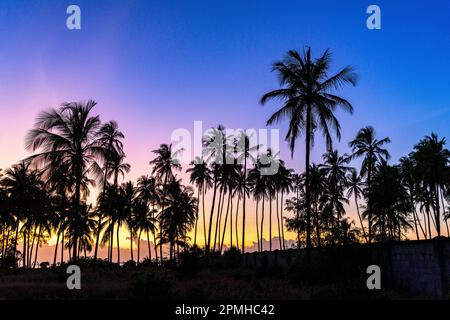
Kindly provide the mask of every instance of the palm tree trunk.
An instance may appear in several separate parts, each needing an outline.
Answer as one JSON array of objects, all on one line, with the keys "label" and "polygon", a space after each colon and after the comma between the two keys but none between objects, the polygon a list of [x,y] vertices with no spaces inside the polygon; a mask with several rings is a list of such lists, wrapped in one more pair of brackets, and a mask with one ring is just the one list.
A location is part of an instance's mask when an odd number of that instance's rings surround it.
[{"label": "palm tree trunk", "polygon": [[229,192],[227,203],[226,212],[225,216],[224,227],[222,237],[223,238],[219,239],[220,242],[219,251],[221,254],[223,247],[224,239],[225,239],[227,223],[229,211],[230,202],[231,196],[231,192]]},{"label": "palm tree trunk", "polygon": [[[158,263],[158,252],[157,247],[156,234],[155,229],[152,229],[153,238],[154,240],[154,244],[155,258]],[[153,200],[152,202],[152,218],[154,218],[155,206],[155,204]],[[150,241],[148,241],[149,246],[150,245]],[[151,257],[151,256],[152,255],[148,256]],[[148,234],[148,229],[147,232]]]},{"label": "palm tree trunk", "polygon": [[242,204],[243,209],[242,222],[242,254],[246,253],[245,252],[245,231],[246,211],[246,196],[245,192],[246,186],[246,174],[247,162],[246,145],[244,148],[244,185],[243,202],[243,206]]},{"label": "palm tree trunk", "polygon": [[218,248],[220,244],[220,232],[222,213],[225,199],[225,195],[226,191],[222,185],[221,190],[219,196],[219,200],[217,217],[216,222],[215,229],[214,242],[213,251],[217,250],[216,249],[216,244]]},{"label": "palm tree trunk", "polygon": [[284,219],[283,215],[284,207],[284,193],[282,190],[281,195],[281,204],[280,202],[281,210],[280,212],[281,224],[282,238],[283,246],[284,251],[286,248],[285,238],[284,231]]},{"label": "palm tree trunk", "polygon": [[167,184],[168,175],[166,174],[164,179],[163,190],[163,196],[161,209],[160,228],[160,255],[161,267],[163,264],[163,223],[162,219],[164,210],[165,208],[164,209],[165,202],[164,204]]},{"label": "palm tree trunk", "polygon": [[16,227],[14,240],[13,253],[13,258],[14,262],[13,266],[14,270],[16,268],[15,257],[16,259],[17,250],[17,246],[19,234],[19,219],[17,219],[16,223]]},{"label": "palm tree trunk", "polygon": [[371,177],[372,165],[369,157],[368,170],[368,195],[367,203],[368,205],[368,242],[371,243],[372,241],[372,217],[371,198]]},{"label": "palm tree trunk", "polygon": [[440,219],[440,209],[439,190],[439,186],[437,185],[434,186],[435,204],[435,218],[436,224],[437,236],[439,237],[441,236]]},{"label": "palm tree trunk", "polygon": [[211,237],[212,228],[213,220],[213,216],[215,203],[216,197],[217,186],[217,182],[215,180],[213,190],[213,196],[210,214],[210,218],[208,230],[208,240],[206,249],[206,253],[208,253],[208,255],[210,251]]},{"label": "palm tree trunk", "polygon": [[236,209],[235,227],[236,244],[236,248],[239,249],[239,239],[238,235],[239,233],[238,224],[238,220],[239,206],[240,198],[238,195]]},{"label": "palm tree trunk", "polygon": [[[233,246],[233,197],[231,197],[231,201],[230,216],[230,248],[234,247]],[[230,189],[230,196],[231,194],[232,193]]]},{"label": "palm tree trunk", "polygon": [[137,254],[137,266],[139,266],[140,260],[140,244],[141,240],[142,228],[139,232],[138,238],[138,242],[137,247],[138,247]]},{"label": "palm tree trunk", "polygon": [[130,231],[130,246],[131,260],[134,261],[133,246],[133,231]]},{"label": "palm tree trunk", "polygon": [[276,210],[277,226],[278,230],[279,246],[279,250],[282,250],[282,238],[280,225],[280,221],[279,204],[279,192],[277,192],[276,195]]},{"label": "palm tree trunk", "polygon": [[65,238],[64,234],[64,230],[61,230],[61,236],[62,234],[61,241],[61,251],[60,264],[62,267],[64,260],[64,238]]},{"label": "palm tree trunk", "polygon": [[319,218],[319,214],[317,206],[317,203],[315,199],[314,212],[315,221],[316,229],[317,245],[320,249],[321,245],[321,236],[320,231]]},{"label": "palm tree trunk", "polygon": [[117,236],[117,256],[118,254],[117,259],[119,267],[120,265],[120,250],[119,235],[120,225],[118,222],[117,228],[117,232],[116,230]]},{"label": "palm tree trunk", "polygon": [[39,228],[39,230],[37,242],[35,254],[33,265],[33,268],[34,270],[37,260],[38,251],[39,247],[42,229],[40,225]]},{"label": "palm tree trunk", "polygon": [[258,251],[261,251],[260,247],[260,243],[259,228],[259,221],[258,214],[259,204],[259,200],[257,197],[256,208],[256,216],[255,220],[256,222],[256,227],[257,239]]},{"label": "palm tree trunk", "polygon": [[[199,217],[199,213],[200,209],[199,205],[197,205],[197,214],[195,222],[194,239],[194,247],[196,246],[197,240],[197,229]],[[200,199],[200,188],[199,186],[198,191],[197,199]]]},{"label": "palm tree trunk", "polygon": [[449,237],[450,236],[448,222],[445,218],[445,204],[443,195],[443,191],[441,189],[440,196],[442,205],[443,213],[443,220],[445,223],[447,233],[447,237]]},{"label": "palm tree trunk", "polygon": [[363,235],[365,239],[365,240],[367,244],[368,240],[363,223],[362,218],[360,214],[359,207],[356,194],[355,195],[355,203],[357,211],[358,216],[361,226],[362,232],[363,230]]},{"label": "palm tree trunk", "polygon": [[[148,249],[149,257],[150,263],[152,259],[151,253],[151,249],[149,237],[149,233],[148,230],[146,231],[147,237]],[[157,257],[156,260],[158,261]],[[155,253],[156,255],[156,250]]]},{"label": "palm tree trunk", "polygon": [[58,248],[60,235],[60,231],[58,229],[57,236],[55,247],[54,256],[53,263],[53,267],[56,267],[56,263],[57,255]]},{"label": "palm tree trunk", "polygon": [[272,249],[272,194],[270,194],[269,197],[269,250],[271,253]]},{"label": "palm tree trunk", "polygon": [[262,198],[262,208],[261,219],[260,234],[261,238],[260,242],[261,246],[261,251],[264,251],[264,246],[263,229],[264,222],[265,208],[265,197],[263,193]]},{"label": "palm tree trunk", "polygon": [[[306,240],[307,254],[309,258],[310,250],[312,246],[311,239],[311,200],[309,180],[310,180],[310,154],[311,132],[311,107],[308,103],[307,109],[306,120],[306,147],[305,164],[306,168],[305,181],[306,205]],[[298,230],[298,238],[299,236],[300,230]],[[298,243],[298,247],[300,247],[300,243]]]},{"label": "palm tree trunk", "polygon": [[206,225],[205,208],[205,199],[204,201],[205,195],[205,186],[203,186],[202,189],[202,205],[203,221],[204,239],[204,247],[206,251],[207,243],[207,238]]}]

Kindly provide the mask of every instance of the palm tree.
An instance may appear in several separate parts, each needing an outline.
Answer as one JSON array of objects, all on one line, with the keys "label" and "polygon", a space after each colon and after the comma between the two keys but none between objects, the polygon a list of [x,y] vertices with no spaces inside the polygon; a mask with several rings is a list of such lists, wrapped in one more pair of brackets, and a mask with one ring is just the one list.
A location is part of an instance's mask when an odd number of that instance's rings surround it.
[{"label": "palm tree", "polygon": [[414,160],[416,164],[416,168],[423,191],[427,192],[430,199],[434,214],[434,219],[437,235],[440,236],[441,232],[440,224],[441,220],[440,201],[440,197],[446,184],[448,185],[448,177],[450,158],[450,151],[445,148],[446,141],[445,138],[441,139],[434,133],[429,136],[427,136],[414,146],[414,150],[411,156]]},{"label": "palm tree", "polygon": [[366,242],[367,244],[368,240],[363,223],[359,208],[358,200],[363,193],[362,184],[362,180],[360,176],[358,175],[357,171],[353,169],[350,173],[347,179],[348,182],[347,197],[350,198],[354,195],[355,204],[363,235]]},{"label": "palm tree", "polygon": [[133,218],[134,222],[134,226],[138,235],[138,250],[137,263],[139,266],[140,260],[140,245],[142,232],[146,233],[147,239],[149,260],[151,261],[152,258],[151,253],[149,233],[155,234],[157,221],[154,215],[155,211],[153,209],[149,209],[147,201],[143,198],[139,196],[136,201],[134,205],[134,213]]},{"label": "palm tree", "polygon": [[[408,216],[411,211],[411,205],[408,193],[401,180],[400,169],[396,166],[389,166],[386,161],[381,161],[377,166],[373,179],[372,189],[373,228],[377,233],[377,235],[381,241],[388,240],[400,240],[403,234],[402,231],[411,228]],[[364,215],[368,214],[367,210]]]},{"label": "palm tree", "polygon": [[[289,193],[292,189],[292,178],[293,170],[286,167],[283,160],[279,160],[279,169],[276,175],[276,180],[277,202],[277,217],[278,215],[278,210],[280,211],[279,224],[279,229],[281,232],[282,245],[280,245],[280,248],[286,249],[284,230],[284,218],[283,214],[284,210],[284,195]],[[278,196],[281,192],[280,199],[280,205],[278,202]]]},{"label": "palm tree", "polygon": [[354,140],[350,141],[349,145],[352,149],[354,158],[364,157],[361,167],[360,176],[367,177],[367,201],[368,209],[367,207],[368,227],[368,240],[370,244],[372,239],[371,200],[371,195],[372,191],[371,189],[372,177],[377,163],[384,160],[388,160],[390,158],[389,153],[384,147],[385,144],[390,143],[390,138],[384,138],[380,140],[375,138],[375,131],[373,127],[368,126],[359,130]]},{"label": "palm tree", "polygon": [[[204,201],[205,193],[208,189],[212,187],[212,180],[211,171],[206,163],[201,158],[197,158],[191,162],[191,168],[186,169],[186,173],[190,173],[190,183],[195,184],[197,188],[197,198],[200,202],[200,194],[202,199],[203,215],[203,225],[204,237],[205,249],[207,244],[206,228],[205,205]],[[197,243],[197,232],[198,216],[197,212],[197,218],[195,223],[194,240],[194,247]]]},{"label": "palm tree", "polygon": [[197,199],[193,196],[193,192],[191,188],[182,186],[179,180],[173,179],[168,186],[165,201],[166,205],[160,213],[160,219],[163,223],[160,229],[161,234],[160,239],[164,242],[159,245],[161,246],[165,242],[170,243],[170,261],[174,256],[175,250],[182,246],[186,249],[188,237],[187,234],[195,225],[195,219],[198,203]]},{"label": "palm tree", "polygon": [[[119,131],[117,122],[111,120],[109,123],[103,124],[99,131],[99,136],[98,143],[103,146],[106,153],[104,159],[105,157],[103,184],[102,194],[105,192],[109,174],[108,170],[112,167],[111,163],[113,159],[117,159],[124,155],[123,150],[123,144],[121,140],[125,138],[122,132]],[[96,261],[97,258],[99,241],[102,223],[102,215],[100,214],[98,219],[96,240],[95,247],[94,258]],[[127,167],[122,165],[122,169],[126,171]],[[120,171],[120,165],[119,168]]]},{"label": "palm tree", "polygon": [[[153,165],[152,174],[156,174],[159,180],[162,181],[162,190],[161,212],[165,210],[165,206],[166,190],[169,183],[173,182],[174,178],[173,170],[181,170],[181,166],[177,158],[178,154],[181,150],[174,152],[172,150],[172,144],[161,144],[159,148],[152,151],[157,155],[156,158],[150,161],[150,165]],[[162,227],[165,221],[160,220],[160,253],[161,265],[163,262],[162,246],[163,242],[163,232]],[[160,214],[160,218],[163,219],[164,215]]]},{"label": "palm tree", "polygon": [[[80,215],[80,211],[81,202],[86,195],[86,190],[83,185],[83,180],[90,176],[97,180],[101,175],[103,171],[97,161],[102,159],[105,154],[104,147],[98,143],[99,131],[101,124],[99,116],[91,116],[91,112],[97,103],[91,100],[86,103],[65,103],[58,109],[52,109],[42,113],[38,116],[34,129],[30,130],[26,139],[26,148],[36,153],[25,160],[38,165],[42,165],[45,171],[51,170],[55,163],[66,164],[74,181],[74,188],[73,192],[74,202],[74,215]],[[78,251],[78,239],[73,239],[72,254],[72,259],[76,260]],[[78,232],[75,229],[72,233],[77,236]],[[73,228],[79,228],[75,224]]]},{"label": "palm tree", "polygon": [[310,159],[310,151],[316,129],[321,129],[326,139],[328,148],[331,148],[332,140],[330,129],[334,129],[339,140],[340,138],[340,125],[334,113],[339,105],[345,111],[352,112],[353,108],[349,101],[334,94],[333,90],[339,89],[345,84],[356,85],[357,77],[349,65],[333,76],[328,76],[332,54],[327,49],[319,59],[311,59],[311,51],[308,47],[303,56],[291,49],[282,61],[275,62],[272,69],[278,73],[281,88],[267,93],[261,98],[261,104],[265,104],[270,100],[283,100],[283,106],[268,119],[267,125],[282,121],[285,117],[289,117],[289,129],[286,136],[291,152],[291,156],[293,156],[296,141],[302,131],[305,131],[306,143],[305,163],[306,171],[305,180],[306,194],[306,241],[307,249],[311,248],[311,218],[309,177]]},{"label": "palm tree", "polygon": [[[243,201],[242,204],[242,211],[243,209],[242,218],[242,254],[246,253],[245,252],[245,236],[246,214],[246,200],[247,194],[244,190],[246,190],[247,176],[247,158],[253,163],[257,162],[253,155],[258,149],[260,145],[250,145],[250,137],[246,132],[242,131],[238,134],[235,146],[236,146],[236,150],[237,162],[240,164],[244,163],[243,172],[243,177],[240,181],[244,184],[243,185],[241,190],[244,192],[241,193]],[[237,223],[237,216],[236,221]]]},{"label": "palm tree", "polygon": [[6,170],[2,179],[2,183],[5,193],[8,198],[8,211],[12,214],[8,218],[14,229],[13,257],[16,257],[18,240],[20,235],[18,231],[22,232],[24,249],[22,253],[22,258],[23,266],[26,267],[28,261],[30,244],[30,235],[36,214],[38,212],[44,201],[42,192],[43,184],[37,171],[31,170],[29,165],[23,162]]},{"label": "palm tree", "polygon": [[[159,187],[157,181],[154,177],[143,175],[138,180],[138,197],[150,208],[151,218],[154,219],[157,212],[156,206],[161,203],[161,196]],[[148,237],[148,230],[153,234],[154,247],[155,253],[155,258],[158,262],[157,244],[156,237],[156,226],[155,228],[147,229],[146,232]],[[149,250],[149,258],[151,261],[150,248]],[[148,245],[150,246],[150,242],[148,238]]]},{"label": "palm tree", "polygon": [[[216,201],[217,189],[222,181],[222,166],[226,163],[227,155],[227,138],[225,134],[225,129],[221,124],[216,128],[211,128],[210,133],[203,138],[203,145],[206,156],[206,160],[211,164],[211,169],[213,180],[213,195],[210,214],[208,232],[208,239],[206,249],[206,253],[209,254],[211,247],[211,239],[215,205]],[[220,203],[222,198],[222,194],[223,188],[221,188],[219,196],[218,212],[217,217],[216,230],[217,232],[219,218],[219,214],[221,207]],[[215,240],[214,245],[215,247]]]},{"label": "palm tree", "polygon": [[[239,205],[240,199],[244,199],[245,197],[249,197],[250,193],[250,188],[247,182],[247,177],[243,170],[236,179],[236,184],[234,187],[232,197],[237,197],[236,214],[235,222],[236,242],[236,247],[239,248],[238,225],[238,221]],[[244,219],[245,221],[244,215],[242,218],[243,222],[241,223],[245,224]],[[245,229],[244,227],[243,234],[243,236],[245,233]],[[244,242],[245,238],[245,235],[243,239]],[[243,246],[242,250],[245,250]],[[244,213],[244,208],[243,211]]]},{"label": "palm tree", "polygon": [[332,213],[336,214],[336,220],[338,223],[345,212],[342,202],[348,203],[348,199],[343,198],[343,192],[347,185],[347,174],[351,172],[353,168],[346,165],[352,160],[347,154],[339,155],[337,150],[326,152],[323,156],[324,163],[318,167],[322,170],[327,181],[328,187],[328,192],[330,196],[329,202]]}]

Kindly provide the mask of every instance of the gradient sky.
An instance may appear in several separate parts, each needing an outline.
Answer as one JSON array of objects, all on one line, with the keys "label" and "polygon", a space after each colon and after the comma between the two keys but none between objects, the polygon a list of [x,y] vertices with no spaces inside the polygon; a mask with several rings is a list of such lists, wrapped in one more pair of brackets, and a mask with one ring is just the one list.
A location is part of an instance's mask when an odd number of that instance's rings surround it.
[{"label": "gradient sky", "polygon": [[[63,102],[93,99],[99,103],[96,109],[103,121],[116,119],[126,136],[125,149],[132,170],[127,179],[133,179],[150,170],[148,162],[153,156],[151,151],[164,142],[169,142],[172,131],[177,128],[193,129],[193,120],[203,120],[205,130],[220,123],[231,128],[264,128],[266,119],[275,109],[275,104],[263,108],[257,103],[262,94],[277,87],[276,75],[271,72],[271,63],[280,58],[289,49],[300,49],[309,44],[316,56],[329,47],[332,51],[335,70],[349,64],[355,66],[361,78],[357,87],[345,89],[342,93],[355,107],[355,115],[339,114],[342,127],[342,142],[337,146],[341,152],[348,152],[347,143],[362,126],[373,125],[379,137],[389,136],[392,142],[389,148],[394,161],[408,153],[419,139],[434,130],[441,136],[448,136],[450,115],[450,60],[450,3],[443,1],[283,1],[240,0],[170,1],[111,0],[81,1],[48,0],[44,1],[1,0],[0,9],[0,168],[7,167],[28,155],[24,148],[24,137],[39,111]],[[69,31],[66,27],[66,7],[71,4],[80,5],[82,14],[82,30]],[[366,8],[374,3],[380,6],[382,15],[382,30],[367,30],[366,25]],[[299,169],[304,167],[303,142],[299,141],[298,150],[291,161],[284,142],[281,155],[291,167]],[[318,162],[324,150],[322,140],[318,139],[311,158]]]}]

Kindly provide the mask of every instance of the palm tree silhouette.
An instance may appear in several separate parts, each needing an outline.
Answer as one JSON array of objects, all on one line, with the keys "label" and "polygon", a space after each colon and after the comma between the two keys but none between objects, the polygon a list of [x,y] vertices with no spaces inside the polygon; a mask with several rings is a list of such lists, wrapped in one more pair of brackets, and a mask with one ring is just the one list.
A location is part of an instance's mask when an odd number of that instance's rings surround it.
[{"label": "palm tree silhouette", "polygon": [[444,147],[446,142],[445,138],[441,139],[434,133],[429,136],[427,136],[414,146],[414,150],[411,156],[415,160],[417,173],[419,177],[421,186],[421,190],[427,193],[434,213],[434,222],[437,234],[439,237],[441,234],[440,222],[441,222],[440,198],[443,192],[444,187],[448,178],[448,166],[450,162],[450,151]]},{"label": "palm tree silhouette", "polygon": [[[152,151],[157,155],[156,158],[150,161],[150,165],[153,165],[152,174],[156,175],[160,182],[162,180],[162,191],[161,212],[165,211],[166,190],[167,191],[168,184],[174,182],[174,177],[173,170],[181,170],[181,166],[177,158],[179,151],[175,152],[172,151],[172,144],[161,144],[159,148]],[[160,253],[161,265],[163,262],[163,256],[162,251],[163,237],[164,233],[162,227],[164,223],[163,219],[165,215],[160,213]]]},{"label": "palm tree silhouette", "polygon": [[362,184],[362,180],[360,176],[358,175],[357,171],[353,169],[350,173],[347,179],[348,181],[347,197],[350,198],[353,196],[355,201],[355,204],[358,216],[365,241],[368,242],[368,240],[363,223],[359,208],[358,200],[363,193]]},{"label": "palm tree silhouette", "polygon": [[[120,141],[126,137],[119,131],[117,122],[111,121],[107,123],[102,125],[99,131],[99,136],[98,143],[103,146],[106,153],[104,156],[105,162],[104,167],[103,184],[102,195],[106,189],[106,184],[108,183],[109,169],[112,168],[112,160],[117,159],[124,155],[123,150],[123,143]],[[102,223],[102,215],[100,214],[98,218],[97,230],[94,257],[95,261],[97,258],[99,241]],[[122,165],[122,169],[126,171],[127,167]]]},{"label": "palm tree silhouette", "polygon": [[156,206],[161,203],[161,195],[159,186],[156,179],[154,177],[143,175],[138,180],[138,197],[146,204],[150,211],[150,213],[153,223],[155,226],[151,228],[146,228],[147,239],[149,248],[149,259],[151,260],[150,244],[148,231],[150,231],[153,235],[154,246],[155,254],[155,258],[158,262],[158,254],[156,236],[156,225],[154,221],[157,211]]},{"label": "palm tree silhouette", "polygon": [[280,100],[284,101],[283,107],[272,115],[267,122],[267,126],[280,121],[287,117],[289,118],[289,129],[286,136],[292,155],[295,149],[295,143],[301,131],[305,131],[306,143],[306,152],[305,156],[306,178],[305,184],[306,198],[306,219],[307,229],[306,243],[307,249],[311,248],[311,217],[309,176],[310,158],[310,151],[315,131],[321,129],[326,139],[328,148],[331,148],[332,139],[330,129],[334,129],[336,135],[340,140],[340,125],[334,113],[339,106],[351,113],[353,109],[352,105],[345,99],[334,94],[332,90],[339,89],[345,84],[356,85],[357,77],[349,65],[333,76],[327,76],[330,68],[331,54],[327,49],[322,56],[314,60],[311,57],[311,51],[308,47],[303,55],[291,50],[282,61],[275,62],[272,69],[278,73],[281,88],[269,92],[262,96],[260,103],[264,105],[270,100]]},{"label": "palm tree silhouette", "polygon": [[134,227],[138,235],[138,243],[137,262],[138,266],[140,262],[140,245],[142,232],[146,233],[148,248],[148,253],[150,262],[152,258],[151,251],[149,233],[155,234],[156,230],[156,226],[157,220],[154,216],[156,210],[152,209],[149,209],[148,203],[146,199],[140,196],[138,196],[134,205],[134,215],[133,213]]},{"label": "palm tree silhouette", "polygon": [[[186,170],[187,173],[190,173],[190,183],[196,185],[197,189],[197,198],[200,202],[200,195],[201,195],[203,211],[203,226],[205,249],[207,245],[206,225],[205,208],[204,198],[207,190],[212,187],[212,180],[211,171],[208,166],[206,162],[203,161],[203,159],[197,157],[194,161],[191,162],[191,167]],[[197,230],[198,218],[199,214],[197,212],[197,216],[195,224],[194,241],[194,246],[198,245],[197,244]]]},{"label": "palm tree silhouette", "polygon": [[[98,161],[102,159],[105,154],[104,148],[98,141],[99,136],[98,131],[101,125],[99,116],[91,116],[91,112],[97,103],[91,100],[86,103],[65,103],[58,109],[51,109],[40,114],[37,118],[34,129],[30,130],[26,139],[26,148],[37,153],[26,159],[27,162],[43,166],[45,171],[49,171],[54,167],[55,163],[63,163],[68,166],[70,174],[74,180],[74,193],[73,191],[74,202],[73,215],[80,215],[80,211],[81,202],[87,191],[83,185],[83,180],[90,176],[97,180],[101,175],[102,171]],[[72,254],[72,259],[76,260],[78,256],[78,239],[73,239]],[[71,231],[75,236],[78,234],[75,229]],[[78,228],[74,224],[73,228]]]},{"label": "palm tree silhouette", "polygon": [[[243,172],[243,178],[239,181],[243,182],[242,189],[240,189],[244,192],[241,193],[243,201],[242,204],[242,247],[241,251],[244,255],[245,251],[245,237],[246,215],[246,204],[247,192],[243,191],[247,189],[246,185],[247,181],[247,159],[249,159],[253,164],[257,161],[253,155],[258,149],[260,145],[250,145],[250,140],[251,136],[244,131],[240,131],[237,137],[235,145],[236,150],[237,162],[240,164],[244,163]],[[237,215],[236,217],[236,224],[237,222]]]},{"label": "palm tree silhouette", "polygon": [[376,164],[380,161],[390,159],[389,153],[383,146],[388,143],[390,143],[390,138],[384,138],[380,140],[375,138],[375,132],[374,127],[368,126],[359,130],[354,140],[350,141],[349,145],[352,149],[354,158],[360,157],[364,157],[361,167],[360,175],[367,178],[367,201],[368,209],[367,207],[368,227],[368,240],[370,244],[372,239],[371,200],[371,179],[375,169]]}]

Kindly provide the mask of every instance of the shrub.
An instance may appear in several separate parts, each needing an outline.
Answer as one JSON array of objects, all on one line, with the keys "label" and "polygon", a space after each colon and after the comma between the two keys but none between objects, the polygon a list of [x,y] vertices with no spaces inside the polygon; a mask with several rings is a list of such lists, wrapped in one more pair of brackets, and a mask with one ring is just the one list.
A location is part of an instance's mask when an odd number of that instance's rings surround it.
[{"label": "shrub", "polygon": [[240,250],[235,247],[231,247],[231,248],[224,252],[223,256],[220,258],[222,267],[227,268],[235,268],[241,266],[241,255]]},{"label": "shrub", "polygon": [[173,298],[174,291],[173,288],[173,279],[169,276],[167,272],[161,271],[156,271],[150,270],[146,272],[139,275],[133,284],[133,292],[134,298],[138,299],[161,300],[167,300]]},{"label": "shrub", "polygon": [[50,263],[46,261],[45,262],[41,262],[40,264],[40,268],[43,269],[47,269],[50,265]]},{"label": "shrub", "polygon": [[130,261],[125,262],[122,267],[124,270],[128,270],[133,269],[136,267],[136,262],[132,260],[128,260]]}]

